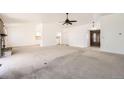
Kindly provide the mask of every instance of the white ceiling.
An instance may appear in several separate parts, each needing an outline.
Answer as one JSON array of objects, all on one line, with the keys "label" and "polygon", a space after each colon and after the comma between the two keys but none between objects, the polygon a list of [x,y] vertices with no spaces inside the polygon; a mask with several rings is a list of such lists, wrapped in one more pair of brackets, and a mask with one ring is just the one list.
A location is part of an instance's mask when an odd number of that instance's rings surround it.
[{"label": "white ceiling", "polygon": [[[64,21],[66,17],[65,13],[4,13],[0,14],[0,15],[3,20],[5,24],[14,23],[58,23]],[[85,24],[92,20],[94,14],[92,13],[70,13],[69,15],[69,19],[72,20],[76,20],[79,22],[73,24]],[[101,16],[105,15],[107,14],[97,14]]]}]

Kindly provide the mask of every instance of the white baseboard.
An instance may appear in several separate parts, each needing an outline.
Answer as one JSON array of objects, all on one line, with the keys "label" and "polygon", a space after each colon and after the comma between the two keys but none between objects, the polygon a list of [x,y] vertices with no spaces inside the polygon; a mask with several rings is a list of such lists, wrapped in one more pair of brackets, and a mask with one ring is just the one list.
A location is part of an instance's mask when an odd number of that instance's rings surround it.
[{"label": "white baseboard", "polygon": [[100,51],[111,53],[115,54],[119,54],[124,55],[124,53],[122,52],[112,51],[100,49]]}]

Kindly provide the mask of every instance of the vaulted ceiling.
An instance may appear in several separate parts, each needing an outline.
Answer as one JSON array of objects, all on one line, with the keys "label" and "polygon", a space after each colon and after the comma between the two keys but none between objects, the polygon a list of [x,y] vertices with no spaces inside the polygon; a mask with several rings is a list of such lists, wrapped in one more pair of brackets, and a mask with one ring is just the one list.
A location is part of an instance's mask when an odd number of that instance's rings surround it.
[{"label": "vaulted ceiling", "polygon": [[[0,15],[3,20],[5,24],[18,23],[59,23],[64,21],[66,17],[65,13],[4,13],[0,14]],[[85,24],[92,20],[94,15],[97,15],[102,16],[107,14],[101,14],[85,13],[70,13],[69,15],[69,19],[77,20],[79,22],[73,24]]]}]

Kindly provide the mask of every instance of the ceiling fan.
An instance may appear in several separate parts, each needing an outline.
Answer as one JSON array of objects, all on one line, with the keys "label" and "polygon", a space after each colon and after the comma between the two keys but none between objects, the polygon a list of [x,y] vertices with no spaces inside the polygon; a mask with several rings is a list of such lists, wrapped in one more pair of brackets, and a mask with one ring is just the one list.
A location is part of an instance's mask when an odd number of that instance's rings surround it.
[{"label": "ceiling fan", "polygon": [[77,20],[69,20],[68,16],[69,14],[70,13],[66,13],[66,19],[63,24],[63,25],[67,24],[65,25],[72,25],[73,22],[77,22]]}]

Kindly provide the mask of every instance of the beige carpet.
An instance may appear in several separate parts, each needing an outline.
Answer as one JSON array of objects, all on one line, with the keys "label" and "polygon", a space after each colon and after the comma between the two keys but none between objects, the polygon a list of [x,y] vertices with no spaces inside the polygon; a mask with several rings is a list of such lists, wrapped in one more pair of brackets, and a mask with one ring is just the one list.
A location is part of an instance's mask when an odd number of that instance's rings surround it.
[{"label": "beige carpet", "polygon": [[60,46],[46,47],[42,48],[37,46],[33,46],[31,47],[23,47],[15,48],[14,51],[13,56],[0,59],[0,63],[2,64],[2,67],[0,67],[0,78],[32,78],[30,79],[36,78],[41,79],[39,78],[47,79],[45,78],[54,79],[69,79],[88,78],[124,78],[124,55],[120,55],[108,53],[101,52],[97,50],[95,50],[91,48],[85,48],[85,49],[70,47],[64,46]]}]

